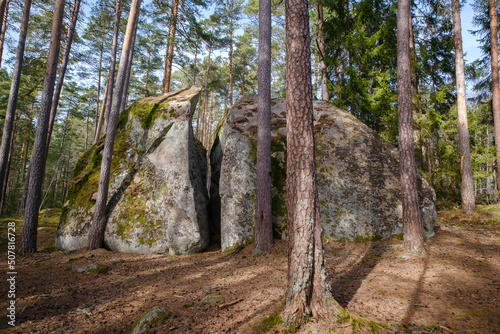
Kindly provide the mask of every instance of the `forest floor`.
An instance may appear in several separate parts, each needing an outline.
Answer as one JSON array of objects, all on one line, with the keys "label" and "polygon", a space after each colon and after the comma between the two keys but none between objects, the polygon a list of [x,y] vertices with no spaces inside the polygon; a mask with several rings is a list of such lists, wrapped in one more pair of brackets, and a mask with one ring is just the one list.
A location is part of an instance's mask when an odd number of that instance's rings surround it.
[{"label": "forest floor", "polygon": [[[152,255],[119,253],[104,250],[61,252],[54,247],[54,237],[58,219],[56,210],[49,210],[41,213],[38,241],[39,253],[27,255],[17,255],[16,298],[16,327],[8,327],[6,315],[7,286],[4,273],[1,285],[0,333],[129,333],[142,314],[155,306],[165,306],[173,315],[147,333],[287,333],[277,324],[279,311],[283,310],[287,268],[286,243],[278,240],[270,256],[252,257],[252,245],[226,254],[214,247],[203,253],[186,256]],[[353,321],[338,325],[312,320],[296,333],[351,333],[356,325],[359,333],[369,332],[377,327],[371,320],[390,326],[380,329],[379,333],[500,333],[500,206],[481,206],[477,212],[465,215],[456,210],[447,210],[439,213],[435,236],[427,240],[428,257],[413,258],[406,255],[398,238],[362,243],[330,242],[325,243],[326,263],[334,297],[352,316]],[[16,221],[18,245],[20,240],[21,217],[0,219],[0,244],[2,254],[6,254],[6,226],[8,221]],[[97,273],[84,272],[85,265],[99,264]],[[212,303],[203,303],[208,295]]]}]

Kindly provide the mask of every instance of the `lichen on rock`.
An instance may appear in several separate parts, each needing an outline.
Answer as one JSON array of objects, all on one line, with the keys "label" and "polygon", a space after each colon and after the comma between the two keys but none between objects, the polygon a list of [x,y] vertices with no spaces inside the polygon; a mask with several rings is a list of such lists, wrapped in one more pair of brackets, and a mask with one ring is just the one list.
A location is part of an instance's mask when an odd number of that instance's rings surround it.
[{"label": "lichen on rock", "polygon": [[[192,116],[200,94],[200,87],[195,86],[191,88],[167,94],[161,97],[151,97],[136,102],[121,113],[114,147],[107,209],[110,214],[105,233],[105,246],[112,250],[127,252],[185,254],[201,251],[208,246],[209,239],[207,207],[208,203],[208,196],[205,185],[206,175],[206,156],[195,140],[191,124]],[[103,149],[105,139],[102,139],[81,156],[75,168],[73,180],[64,205],[59,228],[56,237],[56,244],[60,249],[73,250],[87,246],[88,232],[93,216]]]},{"label": "lichen on rock", "polygon": [[[402,233],[402,206],[400,192],[399,159],[397,150],[353,116],[325,102],[314,101],[314,122],[320,210],[320,218],[326,238],[348,240],[370,240]],[[212,188],[219,190],[210,197],[220,199],[218,208],[214,209],[211,202],[212,211],[221,213],[213,217],[220,226],[222,251],[250,243],[254,234],[257,128],[257,97],[245,96],[234,105],[219,133],[211,152],[211,168],[218,171],[217,179],[212,178]],[[286,188],[286,99],[273,99],[271,108],[272,118],[272,203],[274,236],[286,240],[287,232]],[[433,235],[436,215],[434,190],[419,173],[419,187],[420,207],[425,238]]]}]

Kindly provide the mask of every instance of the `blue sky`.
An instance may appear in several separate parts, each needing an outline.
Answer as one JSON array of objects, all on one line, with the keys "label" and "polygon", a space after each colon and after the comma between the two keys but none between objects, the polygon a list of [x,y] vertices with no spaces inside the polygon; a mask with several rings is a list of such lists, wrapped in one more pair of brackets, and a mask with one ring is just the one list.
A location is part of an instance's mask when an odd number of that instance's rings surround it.
[{"label": "blue sky", "polygon": [[476,37],[469,33],[469,30],[475,30],[472,24],[473,15],[473,11],[470,5],[470,0],[462,7],[461,14],[462,31],[463,39],[463,47],[465,55],[466,63],[470,63],[476,59],[481,57],[481,53],[478,42],[476,41]]}]

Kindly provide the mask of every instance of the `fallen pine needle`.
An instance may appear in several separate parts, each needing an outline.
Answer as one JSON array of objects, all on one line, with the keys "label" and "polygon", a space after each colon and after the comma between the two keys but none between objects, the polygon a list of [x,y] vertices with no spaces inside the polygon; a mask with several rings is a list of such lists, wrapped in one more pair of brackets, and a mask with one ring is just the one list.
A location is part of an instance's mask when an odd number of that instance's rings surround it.
[{"label": "fallen pine needle", "polygon": [[225,303],[227,304],[222,304],[218,305],[220,309],[224,307],[233,305],[239,302],[244,300],[244,298],[239,298],[231,302]]}]

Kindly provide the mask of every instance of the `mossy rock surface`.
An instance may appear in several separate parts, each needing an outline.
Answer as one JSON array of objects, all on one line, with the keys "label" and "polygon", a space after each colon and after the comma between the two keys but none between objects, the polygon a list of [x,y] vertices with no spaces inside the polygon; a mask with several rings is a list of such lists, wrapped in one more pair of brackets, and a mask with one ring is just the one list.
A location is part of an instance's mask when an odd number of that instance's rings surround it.
[{"label": "mossy rock surface", "polygon": [[[200,251],[208,247],[208,196],[205,185],[206,165],[205,153],[195,141],[191,124],[192,118],[200,93],[200,87],[195,86],[191,88],[167,94],[161,97],[152,97],[135,102],[121,113],[114,146],[108,200],[108,210],[110,214],[105,233],[105,246],[112,250],[127,252],[186,254]],[[62,250],[73,250],[87,246],[89,228],[94,214],[104,142],[104,137],[81,156],[76,165],[71,186],[66,198],[56,239],[56,245]]]},{"label": "mossy rock surface", "polygon": [[[399,155],[398,150],[353,116],[325,102],[314,101],[314,122],[320,215],[325,237],[332,239],[360,241],[375,240],[402,232],[402,205],[400,192]],[[220,131],[211,152],[212,171],[218,171],[212,179],[213,198],[218,198],[218,208],[211,210],[220,213],[214,217],[215,225],[220,225],[222,251],[246,244],[252,240],[255,221],[255,199],[257,136],[257,97],[245,96],[234,105]],[[271,158],[272,164],[272,204],[274,236],[278,238],[287,239],[286,183],[286,99],[273,99],[271,104],[272,126]],[[418,186],[421,214],[425,237],[433,236],[436,213],[434,190],[418,172]]]},{"label": "mossy rock surface", "polygon": [[171,313],[165,308],[160,306],[156,306],[151,309],[143,314],[139,320],[135,323],[130,333],[131,334],[139,334],[146,333],[167,320],[171,317]]},{"label": "mossy rock surface", "polygon": [[220,295],[208,295],[203,298],[202,298],[201,302],[204,304],[211,304],[219,302],[223,300],[223,297]]}]

